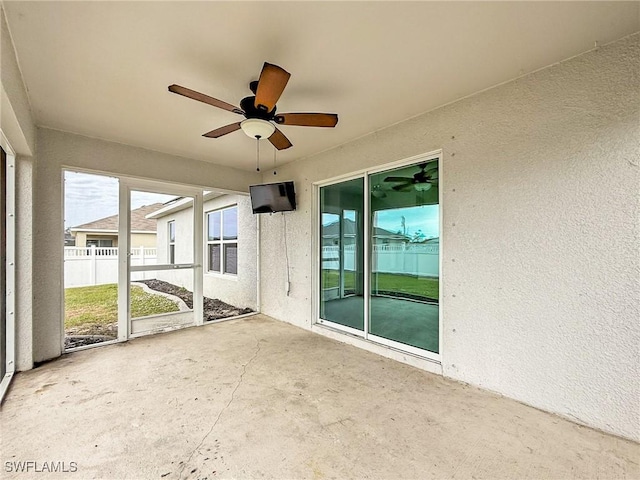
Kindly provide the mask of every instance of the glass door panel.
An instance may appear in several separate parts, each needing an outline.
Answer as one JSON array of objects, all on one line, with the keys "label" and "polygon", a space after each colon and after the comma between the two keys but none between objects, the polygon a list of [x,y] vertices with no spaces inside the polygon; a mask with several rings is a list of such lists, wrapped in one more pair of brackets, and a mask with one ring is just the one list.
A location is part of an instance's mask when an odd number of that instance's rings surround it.
[{"label": "glass door panel", "polygon": [[424,163],[369,175],[370,195],[370,242],[371,260],[370,265],[369,334],[435,353],[439,353],[439,225],[438,160],[434,159]]},{"label": "glass door panel", "polygon": [[320,188],[321,235],[320,304],[320,318],[335,323],[360,331],[364,331],[364,188],[364,177]]}]

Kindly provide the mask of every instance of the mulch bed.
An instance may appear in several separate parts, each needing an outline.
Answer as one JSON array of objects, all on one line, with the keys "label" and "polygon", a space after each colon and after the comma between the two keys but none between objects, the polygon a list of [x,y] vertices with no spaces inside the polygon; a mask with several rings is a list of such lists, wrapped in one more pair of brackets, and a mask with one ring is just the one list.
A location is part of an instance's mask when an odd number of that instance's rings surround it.
[{"label": "mulch bed", "polygon": [[104,335],[77,335],[73,336],[65,336],[65,350],[79,347],[89,345],[115,340],[116,337]]},{"label": "mulch bed", "polygon": [[[204,321],[210,321],[254,312],[249,308],[239,308],[221,301],[221,300],[204,297]],[[177,286],[161,280],[152,279],[150,280],[141,280],[137,283],[144,283],[151,289],[176,296],[180,298],[186,303],[189,308],[193,308],[193,296],[191,292],[182,287]]]},{"label": "mulch bed", "polygon": [[[106,325],[87,324],[71,328],[65,332],[65,349],[69,349],[117,339],[117,322],[114,323]],[[204,297],[204,320],[209,321],[236,316],[254,312],[249,308],[239,308],[221,301],[221,300]],[[193,308],[193,296],[191,292],[182,287],[177,286],[161,280],[153,279],[149,280],[142,280],[136,282],[146,284],[150,289],[176,296],[183,300],[189,308]]]}]

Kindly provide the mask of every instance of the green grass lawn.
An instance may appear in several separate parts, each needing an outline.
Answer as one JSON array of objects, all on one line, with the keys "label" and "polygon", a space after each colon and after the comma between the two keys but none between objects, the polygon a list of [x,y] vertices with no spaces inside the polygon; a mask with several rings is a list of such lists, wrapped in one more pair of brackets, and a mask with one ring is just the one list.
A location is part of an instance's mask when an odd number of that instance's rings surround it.
[{"label": "green grass lawn", "polygon": [[[387,273],[379,273],[373,275],[371,279],[371,286],[373,291],[397,292],[425,297],[435,299],[439,299],[439,279]],[[337,270],[323,270],[322,274],[323,288],[330,288],[338,286],[339,277]],[[356,272],[345,271],[345,289],[350,290],[355,289]]]},{"label": "green grass lawn", "polygon": [[[65,289],[65,328],[75,327],[86,324],[98,324],[103,325],[117,322],[117,284],[112,284],[94,286],[69,288]],[[163,296],[146,293],[141,287],[131,286],[131,313],[133,318],[150,315],[179,311],[177,304]]]}]

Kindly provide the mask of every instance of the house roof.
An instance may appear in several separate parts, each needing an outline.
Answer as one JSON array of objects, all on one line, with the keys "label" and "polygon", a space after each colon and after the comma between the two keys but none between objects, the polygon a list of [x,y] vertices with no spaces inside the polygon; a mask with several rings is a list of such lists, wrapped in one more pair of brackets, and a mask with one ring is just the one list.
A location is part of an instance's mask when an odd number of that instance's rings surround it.
[{"label": "house roof", "polygon": [[[140,207],[131,211],[131,230],[139,232],[146,231],[156,233],[156,219],[147,219],[146,215],[157,210],[163,206],[162,202],[153,204]],[[118,231],[118,214],[106,217],[94,221],[71,227],[71,231],[95,230],[100,231]]]},{"label": "house roof", "polygon": [[340,120],[335,130],[282,126],[294,147],[277,153],[279,164],[309,157],[420,114],[590,50],[639,30],[639,2],[281,2],[49,2],[7,1],[2,3],[36,124],[51,128],[255,172],[255,143],[238,131],[219,140],[201,137],[204,132],[241,119],[227,111],[167,92],[167,86],[175,83],[235,105],[249,94],[249,82],[257,79],[264,62],[276,63],[292,74],[277,107],[279,112],[338,112]]}]

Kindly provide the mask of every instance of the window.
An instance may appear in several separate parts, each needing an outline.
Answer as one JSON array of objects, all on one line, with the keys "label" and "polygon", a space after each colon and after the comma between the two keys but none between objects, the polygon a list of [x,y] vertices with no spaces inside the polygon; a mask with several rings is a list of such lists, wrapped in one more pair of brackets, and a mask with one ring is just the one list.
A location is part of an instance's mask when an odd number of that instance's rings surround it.
[{"label": "window", "polygon": [[169,263],[174,265],[175,261],[175,240],[176,236],[175,225],[175,221],[169,221],[168,224],[168,249]]},{"label": "window", "polygon": [[89,246],[104,247],[113,247],[113,240],[111,239],[87,239],[86,242],[86,246],[91,247]]},{"label": "window", "polygon": [[238,212],[237,206],[233,206],[228,208],[207,213],[207,263],[209,272],[237,275],[237,266]]},{"label": "window", "polygon": [[[87,251],[87,255],[94,255],[92,254],[103,255],[108,254],[108,251],[105,250],[105,248],[113,248],[113,239],[87,239],[86,242]],[[95,250],[92,249],[95,247]]]}]

